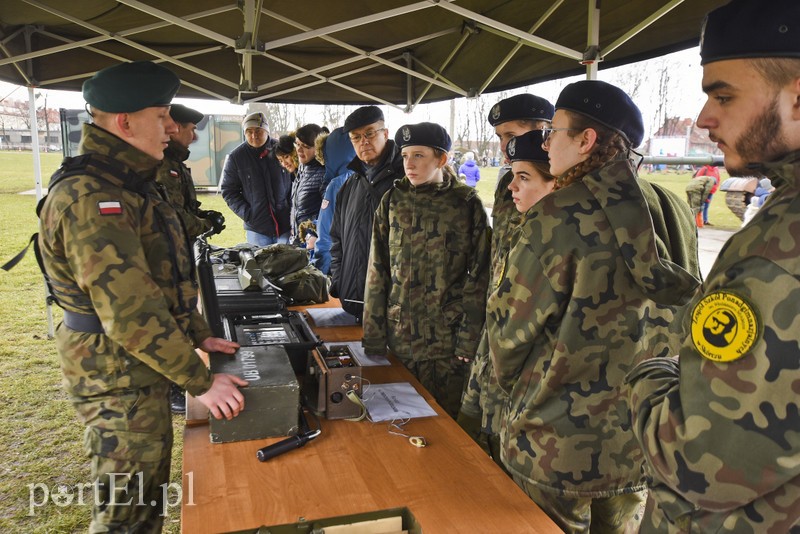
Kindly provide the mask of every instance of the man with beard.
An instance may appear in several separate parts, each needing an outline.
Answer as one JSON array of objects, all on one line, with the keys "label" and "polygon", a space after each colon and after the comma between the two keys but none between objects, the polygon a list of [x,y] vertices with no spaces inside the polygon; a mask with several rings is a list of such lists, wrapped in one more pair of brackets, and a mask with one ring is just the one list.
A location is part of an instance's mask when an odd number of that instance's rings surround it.
[{"label": "man with beard", "polygon": [[[628,375],[633,429],[644,450],[652,483],[642,531],[721,532],[795,532],[800,526],[800,416],[797,405],[797,385],[800,381],[798,341],[800,329],[800,198],[800,4],[795,0],[735,0],[707,15],[701,40],[704,91],[709,97],[697,121],[724,152],[725,166],[731,174],[766,175],[777,188],[745,229],[732,236],[715,263],[700,294],[690,303],[684,322],[684,341],[677,358],[657,358],[642,363]],[[737,325],[722,339],[709,340],[706,331],[717,322]]]}]

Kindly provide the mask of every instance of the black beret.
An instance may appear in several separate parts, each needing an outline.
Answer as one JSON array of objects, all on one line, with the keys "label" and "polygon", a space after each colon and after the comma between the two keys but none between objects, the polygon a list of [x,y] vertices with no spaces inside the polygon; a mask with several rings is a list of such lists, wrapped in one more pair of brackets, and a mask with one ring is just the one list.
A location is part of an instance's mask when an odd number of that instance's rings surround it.
[{"label": "black beret", "polygon": [[451,145],[451,138],[443,127],[435,123],[426,122],[416,124],[404,125],[395,134],[395,142],[399,147],[410,146],[427,146],[449,152]]},{"label": "black beret", "polygon": [[321,133],[322,129],[319,125],[313,123],[309,123],[298,128],[295,133],[295,137],[307,146],[314,147],[317,136]]},{"label": "black beret", "polygon": [[85,101],[91,106],[99,110],[111,113],[130,113],[150,107],[168,106],[180,87],[180,80],[173,72],[161,65],[148,61],[138,61],[115,65],[99,71],[83,83],[82,91]]},{"label": "black beret", "polygon": [[710,12],[704,21],[700,43],[701,65],[721,60],[751,58],[776,57],[800,57],[800,2],[796,0],[735,0]]},{"label": "black beret", "polygon": [[186,106],[179,104],[172,104],[170,108],[170,117],[177,123],[182,124],[191,123],[197,125],[203,120],[204,116],[202,113]]},{"label": "black beret", "polygon": [[619,88],[606,82],[595,80],[584,80],[567,85],[560,94],[556,103],[555,108],[579,113],[588,117],[599,123],[624,135],[634,148],[639,146],[643,140],[644,128],[641,111],[626,93]]},{"label": "black beret", "polygon": [[372,124],[379,121],[383,121],[384,117],[383,113],[379,107],[373,105],[371,106],[364,106],[357,109],[350,114],[346,119],[344,123],[344,131],[347,133],[355,129]]},{"label": "black beret", "polygon": [[488,122],[493,126],[513,120],[542,120],[551,121],[554,113],[554,107],[550,102],[543,98],[529,94],[519,94],[500,101],[493,106],[488,116]]},{"label": "black beret", "polygon": [[543,133],[541,129],[536,129],[512,138],[507,145],[507,151],[508,157],[511,162],[518,161],[531,161],[536,162],[549,163],[549,157],[547,152],[542,148],[543,140]]},{"label": "black beret", "polygon": [[295,137],[291,135],[283,135],[279,137],[279,138],[274,150],[276,154],[281,155],[288,155],[292,154],[295,150]]}]

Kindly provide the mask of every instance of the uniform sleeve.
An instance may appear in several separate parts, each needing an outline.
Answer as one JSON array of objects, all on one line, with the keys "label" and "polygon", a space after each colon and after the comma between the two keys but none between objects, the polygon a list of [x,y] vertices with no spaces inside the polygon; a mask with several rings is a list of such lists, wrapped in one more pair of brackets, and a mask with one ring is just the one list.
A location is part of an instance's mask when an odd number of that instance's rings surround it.
[{"label": "uniform sleeve", "polygon": [[373,228],[366,282],[365,291],[363,319],[363,328],[364,336],[362,341],[365,352],[371,355],[385,355],[387,351],[387,319],[388,293],[391,281],[389,250],[389,226],[387,220],[389,207],[390,193],[386,193],[383,198],[374,217]]},{"label": "uniform sleeve", "polygon": [[507,255],[497,287],[491,295],[487,304],[486,326],[489,338],[490,354],[501,389],[507,393],[511,391],[540,336],[546,335],[547,320],[552,316],[558,316],[560,307],[559,300],[528,238],[520,235],[511,241],[516,243]]},{"label": "uniform sleeve", "polygon": [[482,387],[482,376],[489,359],[488,337],[482,334],[481,339],[474,358],[470,366],[469,374],[462,397],[462,402],[460,411],[469,416],[478,417],[482,417],[482,410],[480,404],[480,399]]},{"label": "uniform sleeve", "polygon": [[231,153],[225,162],[221,186],[222,196],[226,203],[234,213],[244,221],[250,220],[250,205],[244,195],[243,186],[234,153]]},{"label": "uniform sleeve", "polygon": [[[691,333],[681,347],[678,367],[651,360],[641,363],[629,375],[633,430],[641,444],[653,476],[688,501],[705,509],[723,511],[741,507],[776,490],[799,476],[800,424],[797,401],[797,385],[800,381],[797,334],[800,329],[800,280],[763,258],[752,257],[733,266],[711,281],[686,318],[686,331]],[[709,346],[709,339],[733,351],[752,345],[740,358],[729,362],[717,362],[702,356],[699,349]],[[723,322],[735,317],[733,334],[724,341],[707,337],[706,328],[716,324],[709,320],[723,309],[731,312]],[[748,316],[756,320],[749,324]]]},{"label": "uniform sleeve", "polygon": [[142,246],[138,214],[132,213],[134,205],[122,202],[123,212],[118,215],[98,215],[98,201],[107,201],[107,195],[87,195],[75,202],[59,219],[59,231],[64,249],[64,254],[78,286],[88,296],[107,336],[134,357],[195,395],[203,393],[211,386],[211,375],[194,350],[192,342],[181,330],[171,313],[162,291],[151,275],[145,251]]},{"label": "uniform sleeve", "polygon": [[[194,239],[211,228],[211,223],[207,220],[198,216],[196,212],[187,206],[187,201],[182,189],[180,170],[172,169],[169,164],[169,160],[165,159],[159,168],[157,181],[162,185],[167,196],[167,200],[179,215],[190,238]],[[177,172],[178,176],[172,176],[169,171]],[[194,187],[193,183],[189,182],[186,187]],[[185,176],[186,179],[191,180],[190,176]]]},{"label": "uniform sleeve", "polygon": [[487,292],[490,273],[490,236],[486,213],[478,197],[474,197],[471,201],[472,207],[471,221],[470,252],[468,262],[468,271],[463,288],[463,297],[462,301],[464,312],[458,334],[458,338],[455,349],[455,356],[470,359],[474,358],[485,321]]}]

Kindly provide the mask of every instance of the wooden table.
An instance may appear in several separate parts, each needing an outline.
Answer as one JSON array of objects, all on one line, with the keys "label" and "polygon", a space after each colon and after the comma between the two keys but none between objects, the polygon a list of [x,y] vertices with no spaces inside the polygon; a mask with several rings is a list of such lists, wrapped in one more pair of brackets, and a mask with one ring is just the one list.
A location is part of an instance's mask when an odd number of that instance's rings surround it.
[{"label": "wooden table", "polygon": [[[380,423],[321,420],[322,434],[304,447],[262,463],[256,460],[256,450],[282,438],[219,444],[210,444],[207,426],[188,426],[184,432],[182,530],[190,534],[226,532],[295,522],[399,507],[408,507],[426,534],[462,532],[477,533],[511,532],[552,533],[561,531],[468,436],[439,406],[432,397],[403,366],[396,363],[389,367],[364,367],[364,376],[373,383],[410,382],[440,416],[412,420],[406,427],[408,433],[424,436],[428,443],[426,448],[413,447],[405,437],[389,434],[387,423]],[[325,341],[343,341],[360,339],[360,326],[314,330]]]}]

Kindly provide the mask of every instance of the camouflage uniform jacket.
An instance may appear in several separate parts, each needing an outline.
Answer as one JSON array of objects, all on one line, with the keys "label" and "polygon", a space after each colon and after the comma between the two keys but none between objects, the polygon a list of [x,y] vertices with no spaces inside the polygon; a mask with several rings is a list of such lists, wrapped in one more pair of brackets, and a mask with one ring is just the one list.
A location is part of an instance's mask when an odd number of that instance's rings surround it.
[{"label": "camouflage uniform jacket", "polygon": [[140,389],[168,378],[196,396],[211,387],[211,375],[192,347],[211,335],[209,327],[196,310],[197,298],[196,284],[192,279],[193,261],[187,238],[176,212],[157,194],[153,182],[158,162],[115,136],[95,126],[83,125],[83,134],[80,152],[115,160],[142,177],[142,194],[123,188],[121,179],[100,171],[102,180],[90,175],[76,175],[65,178],[49,192],[40,214],[42,231],[38,237],[44,265],[55,296],[65,310],[99,317],[104,334],[73,331],[61,323],[58,328],[57,341],[66,388],[76,399],[88,399],[115,391]]},{"label": "camouflage uniform jacket", "polygon": [[649,473],[655,479],[652,492],[663,513],[673,521],[668,530],[743,533],[788,532],[800,524],[800,414],[798,408],[798,385],[800,381],[800,236],[800,150],[755,171],[770,178],[777,189],[750,222],[726,242],[701,291],[687,308],[679,358],[642,363],[631,374],[631,407],[635,433],[644,448]]},{"label": "camouflage uniform jacket", "polygon": [[189,149],[173,141],[170,141],[169,145],[164,152],[164,159],[159,167],[155,180],[163,187],[169,202],[173,206],[180,216],[191,240],[209,230],[212,226],[208,220],[199,216],[198,212],[200,204],[197,200],[195,189],[190,170],[184,163],[190,155]]},{"label": "camouflage uniform jacket", "polygon": [[696,240],[672,238],[672,232],[695,236],[693,220],[685,203],[675,195],[658,195],[647,182],[637,180],[630,161],[617,158],[577,182],[545,197],[525,214],[499,282],[487,305],[487,325],[491,355],[500,386],[510,395],[501,424],[501,457],[510,472],[549,492],[574,497],[604,497],[643,489],[642,453],[631,432],[623,378],[637,361],[654,355],[667,356],[672,349],[670,333],[679,305],[687,303],[699,281],[674,260],[695,258],[683,263],[697,272]]},{"label": "camouflage uniform jacket", "polygon": [[458,356],[470,359],[474,357],[484,319],[489,270],[489,243],[486,213],[475,190],[448,177],[441,183],[415,187],[404,177],[382,199],[374,220],[363,317],[364,349],[371,354],[385,354],[387,346],[395,354],[404,359],[416,361]]},{"label": "camouflage uniform jacket", "polygon": [[[498,385],[489,354],[488,337],[484,329],[474,360],[471,365],[470,372],[461,407],[461,411],[468,415],[481,418],[481,427],[483,432],[494,435],[499,434],[500,417],[503,405],[507,396]],[[513,201],[512,194],[508,187],[513,178],[513,173],[509,170],[498,180],[492,212],[492,238],[491,242],[492,274],[489,286],[489,294],[493,291],[502,270],[514,230],[519,222],[519,214]]]}]

